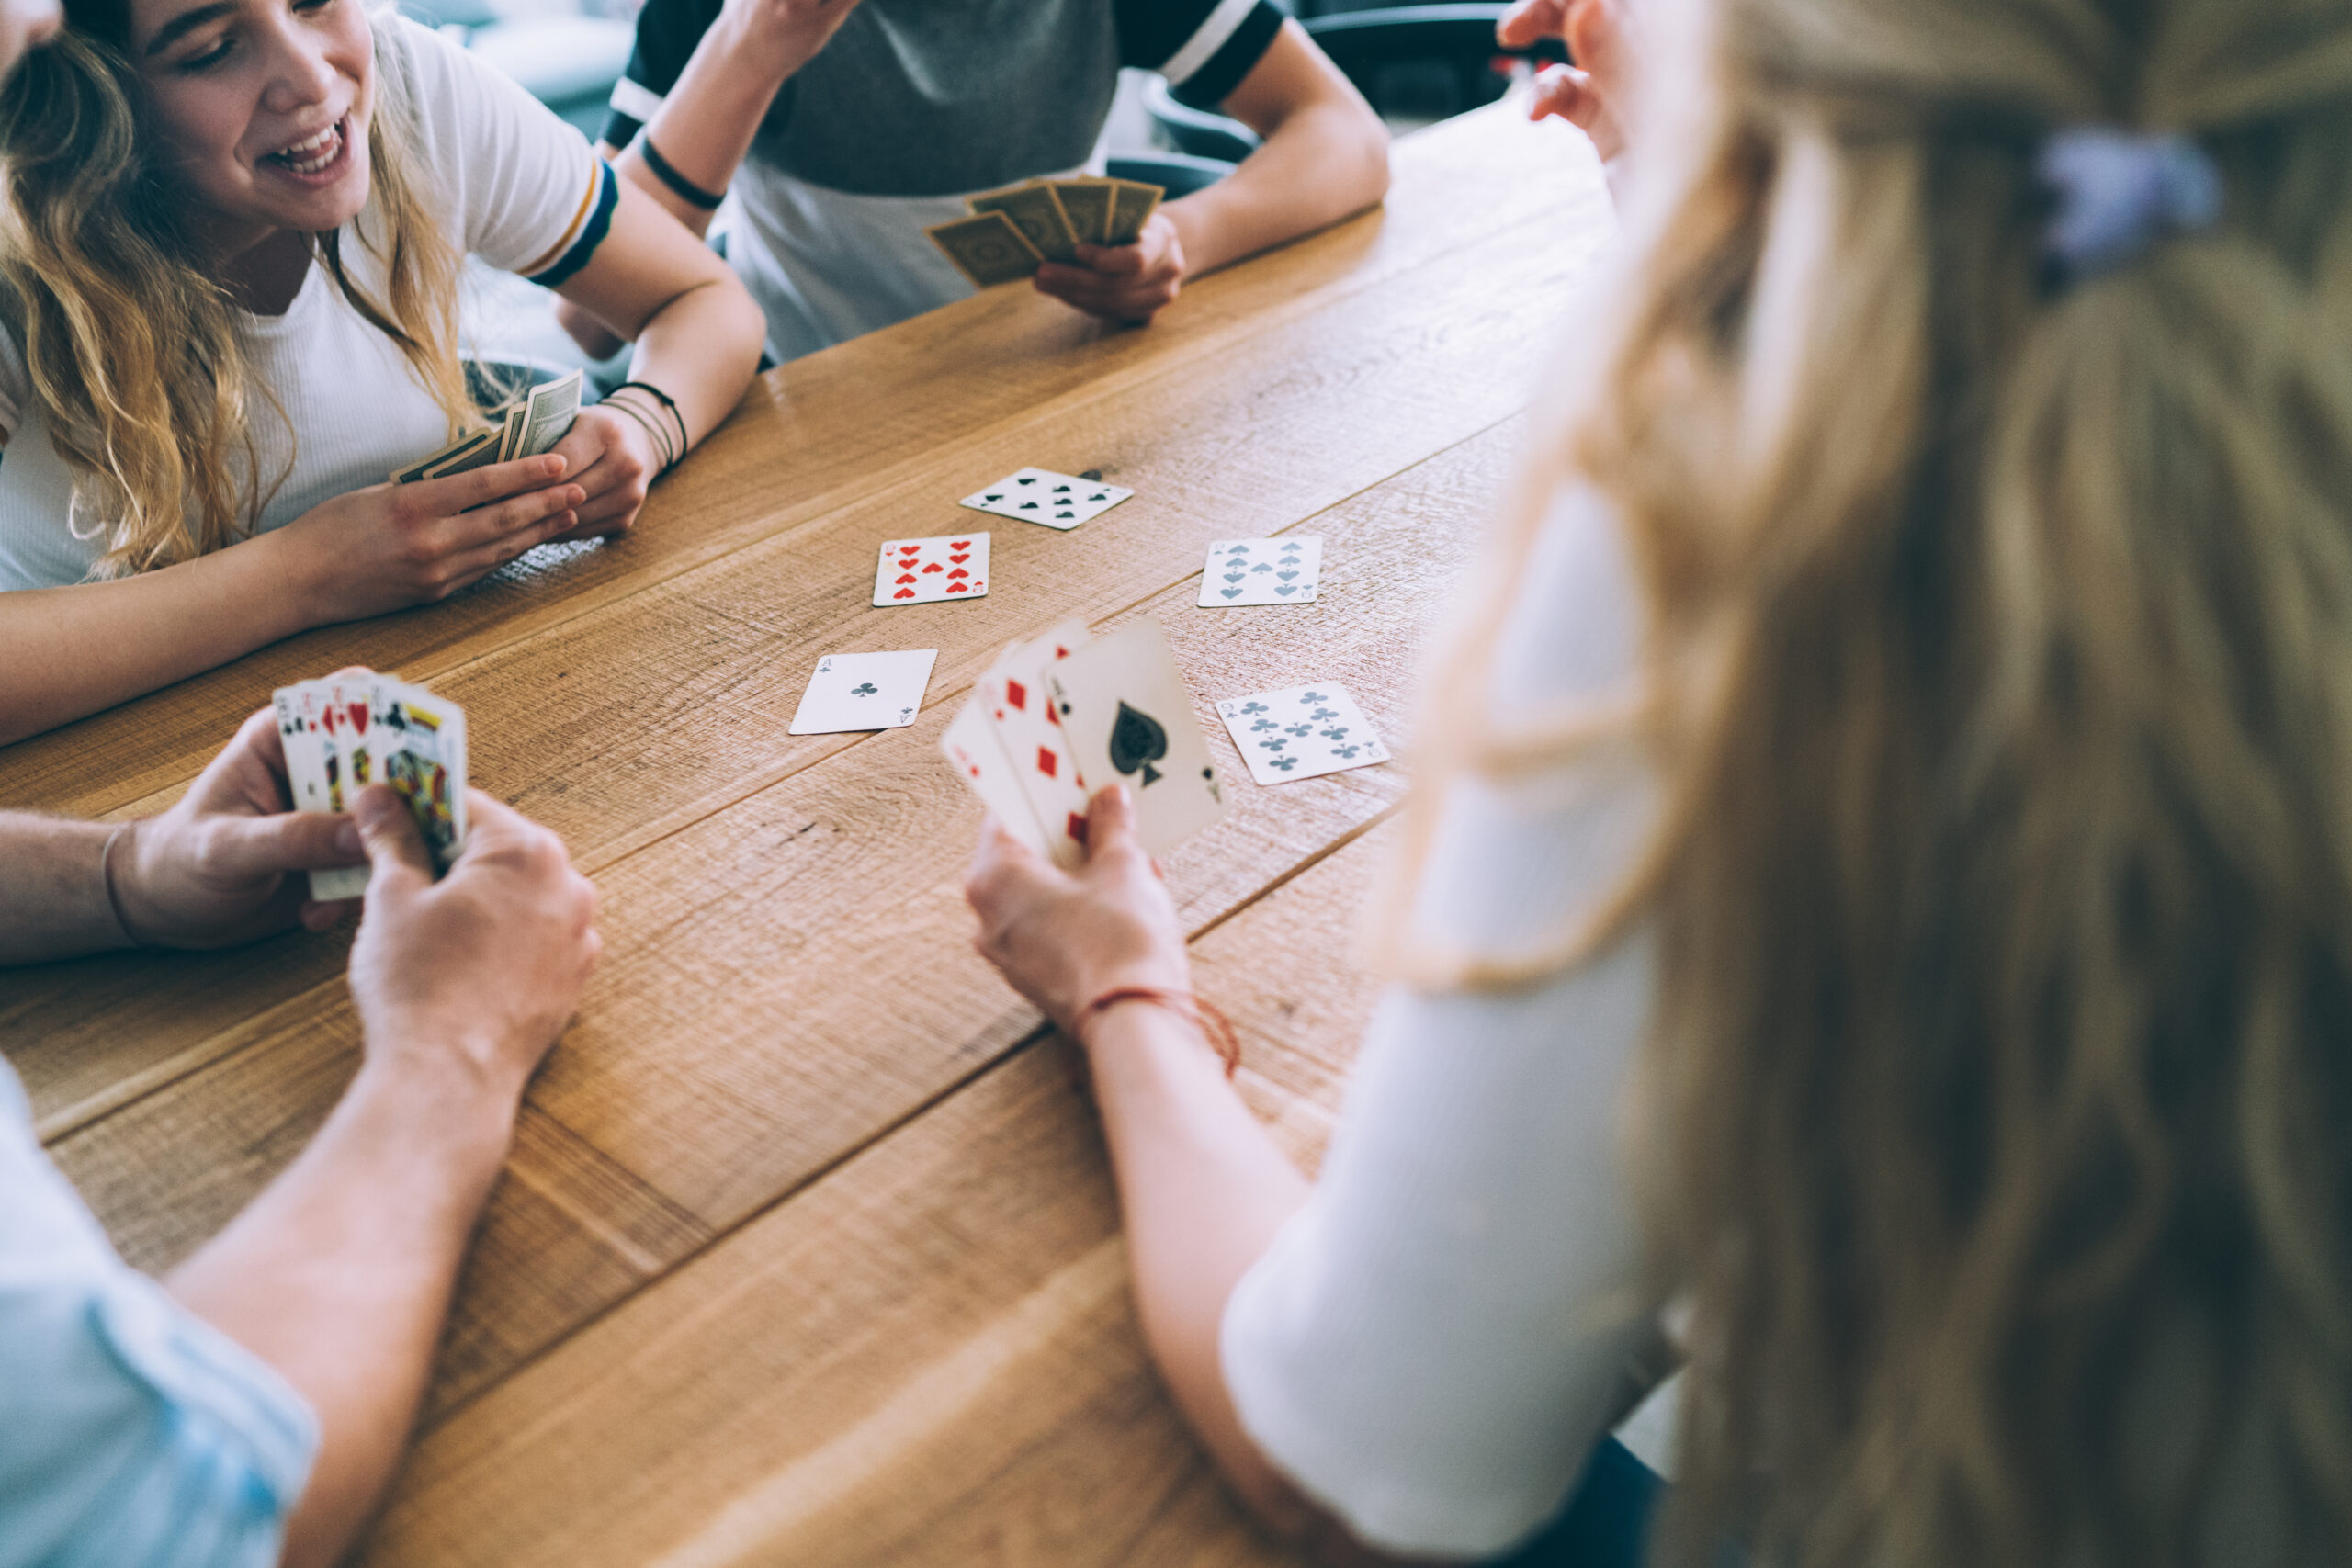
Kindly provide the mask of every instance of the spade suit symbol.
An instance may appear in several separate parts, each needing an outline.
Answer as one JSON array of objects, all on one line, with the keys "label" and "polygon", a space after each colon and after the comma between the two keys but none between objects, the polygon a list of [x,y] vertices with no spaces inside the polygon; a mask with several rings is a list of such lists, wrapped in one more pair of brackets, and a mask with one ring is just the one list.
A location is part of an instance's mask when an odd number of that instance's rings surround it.
[{"label": "spade suit symbol", "polygon": [[1141,771],[1141,784],[1147,787],[1163,776],[1150,764],[1166,757],[1169,744],[1166,731],[1159,722],[1122,700],[1109,739],[1109,757],[1117,772],[1127,775]]}]

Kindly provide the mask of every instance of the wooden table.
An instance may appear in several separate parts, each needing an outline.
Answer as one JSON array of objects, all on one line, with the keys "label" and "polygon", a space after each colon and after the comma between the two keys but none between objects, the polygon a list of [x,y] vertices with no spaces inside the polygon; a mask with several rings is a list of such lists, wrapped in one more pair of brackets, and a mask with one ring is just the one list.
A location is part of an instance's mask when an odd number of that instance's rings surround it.
[{"label": "wooden table", "polygon": [[[1495,108],[1401,140],[1387,208],[1197,284],[1148,331],[1108,331],[1022,288],[1002,288],[770,373],[616,547],[545,551],[450,604],[294,638],[185,685],[0,752],[0,804],[86,815],[144,814],[169,801],[272,687],[356,661],[429,682],[469,709],[475,780],[559,830],[602,890],[605,957],[579,1017],[536,1081],[460,1290],[415,1453],[359,1560],[386,1567],[1275,1561],[1283,1556],[1236,1511],[1167,1404],[1139,1345],[1104,1152],[1072,1055],[972,953],[957,883],[979,813],[938,754],[938,734],[998,648],[1059,617],[1159,616],[1197,696],[1235,803],[1229,818],[1167,859],[1205,990],[1247,1037],[1246,1093],[1304,1160],[1317,1157],[1374,989],[1347,939],[1406,784],[1396,764],[1262,789],[1240,768],[1208,703],[1308,678],[1343,682],[1391,741],[1405,741],[1418,656],[1527,439],[1522,411],[1610,222],[1598,170],[1580,138]],[[0,1042],[28,1085],[45,1141],[136,1265],[168,1267],[246,1202],[312,1134],[356,1067],[342,931],[212,956],[115,955],[0,976]],[[997,521],[992,592],[978,604],[868,608],[877,542],[978,524],[954,499],[1023,464],[1102,471],[1137,497],[1070,535]],[[922,718],[876,736],[787,737],[799,691],[822,651],[938,647]],[[1324,590],[1314,606],[1193,608],[1206,541],[1297,529],[1326,537]]]}]

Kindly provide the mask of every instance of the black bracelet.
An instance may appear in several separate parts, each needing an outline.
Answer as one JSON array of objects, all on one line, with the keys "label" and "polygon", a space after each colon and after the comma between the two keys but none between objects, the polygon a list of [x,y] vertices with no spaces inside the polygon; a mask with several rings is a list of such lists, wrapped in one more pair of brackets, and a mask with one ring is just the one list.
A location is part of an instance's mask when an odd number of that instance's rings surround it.
[{"label": "black bracelet", "polygon": [[675,466],[679,456],[672,446],[669,435],[647,412],[639,408],[633,400],[618,399],[615,394],[607,394],[601,401],[616,409],[639,425],[657,447],[661,466],[655,476],[657,479]]},{"label": "black bracelet", "polygon": [[647,382],[632,380],[625,382],[613,389],[614,394],[631,387],[641,389],[659,401],[677,425],[678,442],[676,450],[681,457],[691,448],[691,441],[682,412],[673,399],[660,389]]},{"label": "black bracelet", "polygon": [[682,200],[702,210],[714,210],[723,203],[724,193],[713,194],[689,180],[662,156],[648,134],[639,137],[639,146],[647,165],[666,186]]}]

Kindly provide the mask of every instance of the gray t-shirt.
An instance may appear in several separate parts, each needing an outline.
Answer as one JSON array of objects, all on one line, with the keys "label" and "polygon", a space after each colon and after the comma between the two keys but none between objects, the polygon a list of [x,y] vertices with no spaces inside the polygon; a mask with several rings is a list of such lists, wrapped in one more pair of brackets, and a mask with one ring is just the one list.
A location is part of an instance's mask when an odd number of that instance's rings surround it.
[{"label": "gray t-shirt", "polygon": [[[1188,101],[1221,103],[1267,52],[1283,18],[1266,0],[863,0],[820,52],[783,85],[757,132],[722,213],[729,260],[768,317],[770,355],[788,360],[968,295],[971,287],[923,235],[925,227],[966,216],[962,197],[1033,177],[1101,169],[1096,150],[1123,66],[1159,71]],[[720,0],[647,0],[628,73],[616,87],[603,139],[626,147],[653,118],[720,10]]]}]

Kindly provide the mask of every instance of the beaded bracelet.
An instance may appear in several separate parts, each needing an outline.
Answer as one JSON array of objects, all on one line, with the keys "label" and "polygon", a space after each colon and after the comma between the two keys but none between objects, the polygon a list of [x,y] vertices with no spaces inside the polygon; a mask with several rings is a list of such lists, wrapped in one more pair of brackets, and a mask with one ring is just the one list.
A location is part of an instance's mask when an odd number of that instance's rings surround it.
[{"label": "beaded bracelet", "polygon": [[1225,1076],[1229,1081],[1235,1077],[1240,1062],[1239,1035],[1229,1019],[1213,1005],[1193,993],[1146,987],[1115,987],[1092,999],[1077,1016],[1072,1028],[1081,1032],[1088,1020],[1124,1001],[1142,1001],[1170,1010],[1195,1027],[1225,1065]]}]

